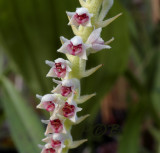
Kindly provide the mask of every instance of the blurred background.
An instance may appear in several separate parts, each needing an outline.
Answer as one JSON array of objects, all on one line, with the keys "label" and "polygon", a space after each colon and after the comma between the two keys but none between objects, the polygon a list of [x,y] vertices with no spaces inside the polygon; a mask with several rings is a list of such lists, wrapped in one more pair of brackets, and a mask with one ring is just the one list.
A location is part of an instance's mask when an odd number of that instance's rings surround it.
[{"label": "blurred background", "polygon": [[[116,39],[111,45],[112,47],[111,51],[102,51],[96,54],[90,55],[89,59],[87,62],[87,69],[100,64],[104,64],[104,66],[89,78],[82,79],[82,94],[88,94],[96,92],[97,96],[80,106],[84,109],[79,115],[90,113],[90,117],[79,125],[73,127],[72,133],[75,140],[84,138],[88,138],[88,142],[76,149],[70,151],[70,153],[153,153],[160,153],[160,0],[116,0],[106,19],[123,11],[123,15],[103,30],[102,37],[106,41],[113,37]],[[0,153],[39,153],[40,151],[37,146],[41,141],[44,135],[45,126],[39,121],[42,119],[47,119],[49,115],[44,112],[35,109],[39,101],[34,97],[37,93],[41,95],[48,93],[53,89],[53,83],[51,79],[45,77],[49,69],[44,62],[46,60],[54,60],[58,57],[65,57],[56,51],[61,45],[59,39],[61,35],[68,38],[74,37],[71,28],[67,25],[68,21],[65,11],[74,11],[76,7],[80,6],[77,0],[65,0],[61,1],[57,0],[29,0],[25,1],[19,0],[0,0]]]}]

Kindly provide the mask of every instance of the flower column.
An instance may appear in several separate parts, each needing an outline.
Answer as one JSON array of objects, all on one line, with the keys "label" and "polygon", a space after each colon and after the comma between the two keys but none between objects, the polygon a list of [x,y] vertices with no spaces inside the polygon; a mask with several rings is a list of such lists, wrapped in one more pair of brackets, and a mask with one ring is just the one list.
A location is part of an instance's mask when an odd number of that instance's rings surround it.
[{"label": "flower column", "polygon": [[103,49],[110,49],[111,47],[107,45],[114,39],[109,40],[108,42],[104,42],[104,41],[100,36],[102,28],[106,26],[118,17],[120,14],[110,19],[103,21],[103,20],[111,7],[113,3],[113,0],[80,0],[81,8],[77,8],[75,12],[67,12],[68,17],[69,21],[68,25],[71,25],[73,31],[76,36],[69,40],[63,37],[60,37],[62,43],[62,47],[57,51],[66,54],[68,60],[66,60],[59,58],[53,62],[47,60],[46,62],[51,68],[47,76],[48,77],[59,78],[52,81],[58,85],[53,89],[52,94],[48,94],[43,96],[36,95],[41,101],[37,108],[44,109],[50,113],[50,120],[42,120],[43,123],[47,124],[46,132],[45,133],[46,138],[42,140],[47,144],[43,146],[39,146],[42,148],[42,153],[67,153],[69,149],[76,148],[87,140],[73,141],[71,134],[71,129],[72,125],[79,123],[90,115],[86,115],[81,117],[77,117],[77,113],[83,109],[76,106],[86,101],[96,95],[94,94],[82,96],[80,94],[81,90],[80,85],[80,79],[88,76],[95,72],[101,65],[95,67],[89,70],[86,70],[86,62],[87,58],[91,53],[95,53]]}]

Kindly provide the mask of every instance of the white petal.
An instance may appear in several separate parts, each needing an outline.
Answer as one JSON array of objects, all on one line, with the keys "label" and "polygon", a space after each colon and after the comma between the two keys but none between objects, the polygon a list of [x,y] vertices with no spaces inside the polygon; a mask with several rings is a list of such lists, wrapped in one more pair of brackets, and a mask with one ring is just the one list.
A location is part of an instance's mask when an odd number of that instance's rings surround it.
[{"label": "white petal", "polygon": [[68,39],[62,36],[61,35],[60,39],[62,43],[62,44],[70,40],[68,40]]},{"label": "white petal", "polygon": [[63,80],[62,82],[62,86],[70,87],[75,85],[74,84],[73,79],[69,79],[67,80]]},{"label": "white petal", "polygon": [[82,38],[80,36],[76,36],[72,38],[71,41],[74,46],[76,46],[80,44],[83,44]]},{"label": "white petal", "polygon": [[49,143],[51,141],[52,135],[49,135],[45,138],[41,140],[44,142]]},{"label": "white petal", "polygon": [[36,94],[36,98],[40,99],[41,100],[43,96]]},{"label": "white petal", "polygon": [[41,122],[45,124],[49,124],[50,121],[48,120],[41,120]]},{"label": "white petal", "polygon": [[86,23],[82,24],[84,26],[88,27],[92,27],[91,20],[89,19],[90,20]]},{"label": "white petal", "polygon": [[90,35],[87,41],[87,44],[91,44],[95,42],[100,36],[102,29],[103,28],[97,28],[99,29],[95,29]]},{"label": "white petal", "polygon": [[49,77],[57,77],[57,76],[54,71],[54,68],[51,68],[47,74],[46,76]]},{"label": "white petal", "polygon": [[50,101],[54,101],[56,97],[54,96],[52,95],[54,94],[47,94],[43,96],[41,100],[43,102]]},{"label": "white petal", "polygon": [[73,117],[69,118],[68,118],[71,122],[76,123],[77,119],[78,119],[76,113]]},{"label": "white petal", "polygon": [[79,8],[76,9],[76,13],[79,15],[86,14],[88,13],[88,9],[83,7]]},{"label": "white petal", "polygon": [[76,21],[73,16],[72,16],[68,24],[68,25],[72,25],[79,26],[79,25]]},{"label": "white petal", "polygon": [[83,53],[79,55],[80,58],[86,60],[88,59],[86,53],[86,51],[83,51]]},{"label": "white petal", "polygon": [[66,11],[67,15],[70,17],[71,17],[76,13],[74,12],[70,12]]},{"label": "white petal", "polygon": [[62,87],[60,83],[56,88],[55,88],[50,92],[60,94],[61,92],[61,87]]},{"label": "white petal", "polygon": [[46,60],[45,63],[51,67],[55,66],[54,65],[54,62]]},{"label": "white petal", "polygon": [[94,51],[91,53],[95,53],[96,51],[99,51],[103,49],[110,49],[111,47],[107,45],[95,44],[92,46],[95,51],[95,52]]},{"label": "white petal", "polygon": [[61,84],[62,81],[56,80],[57,79],[52,79],[54,83],[59,84]]},{"label": "white petal", "polygon": [[47,135],[54,132],[50,124],[51,123],[49,123],[46,129],[45,134],[46,135]]},{"label": "white petal", "polygon": [[40,104],[36,106],[36,108],[43,109],[43,103],[41,102]]},{"label": "white petal", "polygon": [[61,47],[62,48],[60,48],[56,51],[66,54],[68,53],[67,49],[68,43],[69,45],[68,41],[64,43]]}]

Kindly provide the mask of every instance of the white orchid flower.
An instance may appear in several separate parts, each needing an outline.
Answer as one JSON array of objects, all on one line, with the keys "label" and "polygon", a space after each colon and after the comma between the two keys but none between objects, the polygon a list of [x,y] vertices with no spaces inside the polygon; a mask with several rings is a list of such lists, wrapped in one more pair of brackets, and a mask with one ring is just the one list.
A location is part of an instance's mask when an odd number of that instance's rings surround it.
[{"label": "white orchid flower", "polygon": [[42,109],[44,109],[48,111],[49,112],[53,112],[56,108],[62,101],[59,99],[58,94],[47,94],[43,96],[37,95],[35,96],[41,100],[41,101],[39,105],[37,105],[37,108]]},{"label": "white orchid flower", "polygon": [[68,75],[71,70],[71,63],[67,60],[61,59],[63,58],[59,58],[57,59],[53,62],[46,60],[46,64],[50,66],[51,68],[47,75],[47,77],[54,77],[63,78],[68,77]]},{"label": "white orchid flower", "polygon": [[103,39],[102,39],[100,35],[101,35],[102,28],[97,28],[99,29],[96,29],[92,32],[88,38],[87,42],[85,43],[93,45],[90,47],[94,50],[90,53],[96,53],[96,52],[101,50],[104,49],[108,49],[112,48],[108,45],[105,45],[105,43]]},{"label": "white orchid flower", "polygon": [[47,135],[53,133],[66,133],[67,132],[65,126],[64,127],[64,122],[65,120],[59,117],[55,116],[53,117],[51,118],[53,119],[47,120],[42,120],[42,123],[47,124],[47,129],[46,127],[45,135]]},{"label": "white orchid flower", "polygon": [[60,106],[57,110],[51,117],[50,119],[56,118],[54,117],[57,116],[57,115],[65,120],[65,119],[69,119],[70,121],[74,123],[78,122],[79,118],[77,116],[77,112],[81,111],[82,109],[83,108],[79,108],[76,103],[76,102],[73,101],[72,98],[69,98],[68,101],[67,101]]},{"label": "white orchid flower", "polygon": [[68,135],[60,133],[55,133],[53,134],[48,135],[45,139],[42,140],[42,141],[47,143],[49,147],[51,146],[57,153],[61,153],[62,149],[65,148],[65,147],[64,143],[66,139],[70,139],[68,137]]},{"label": "white orchid flower", "polygon": [[47,144],[43,146],[42,145],[38,145],[40,146],[38,147],[42,149],[41,153],[56,153],[56,150],[53,148],[52,147],[50,144]]},{"label": "white orchid flower", "polygon": [[83,26],[90,27],[92,26],[91,21],[92,16],[93,18],[93,14],[89,13],[88,9],[83,7],[79,8],[78,9],[77,7],[76,12],[66,12],[70,20],[68,24],[69,25],[73,25],[78,26],[82,25]]},{"label": "white orchid flower", "polygon": [[53,80],[54,82],[58,84],[58,86],[51,92],[55,93],[60,94],[65,97],[74,97],[75,94],[79,94],[78,95],[80,94],[75,91],[80,90],[80,86],[79,81],[78,79],[67,79],[62,81],[58,81],[54,79]]},{"label": "white orchid flower", "polygon": [[81,37],[80,36],[76,36],[74,37],[70,40],[67,39],[63,37],[60,38],[64,43],[61,48],[56,51],[66,54],[69,54],[74,56],[78,56],[79,58],[87,60],[86,50],[90,47],[90,45],[84,44]]}]

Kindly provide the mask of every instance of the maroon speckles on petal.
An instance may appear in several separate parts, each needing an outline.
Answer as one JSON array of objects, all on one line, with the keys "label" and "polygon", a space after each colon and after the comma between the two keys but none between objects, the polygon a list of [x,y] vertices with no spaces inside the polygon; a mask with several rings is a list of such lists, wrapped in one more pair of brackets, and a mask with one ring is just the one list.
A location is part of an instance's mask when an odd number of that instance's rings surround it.
[{"label": "maroon speckles on petal", "polygon": [[76,46],[73,45],[71,41],[69,45],[68,43],[67,49],[70,54],[75,56],[81,53],[82,53],[82,44],[80,44]]},{"label": "maroon speckles on petal", "polygon": [[59,76],[59,78],[62,77],[63,78],[66,74],[66,67],[64,68],[62,68],[62,64],[60,63],[55,63],[55,66],[54,71],[58,78]]},{"label": "maroon speckles on petal", "polygon": [[86,23],[87,21],[88,23],[89,17],[86,13],[85,13],[81,15],[78,15],[77,12],[74,16],[74,18],[79,25],[82,24],[82,25]]},{"label": "maroon speckles on petal", "polygon": [[74,116],[75,112],[75,106],[73,105],[69,105],[68,102],[66,102],[63,108],[62,107],[64,117],[70,117]]},{"label": "maroon speckles on petal", "polygon": [[63,126],[60,120],[58,119],[54,119],[56,120],[50,120],[50,122],[51,126],[55,133],[60,133],[63,128]]},{"label": "maroon speckles on petal", "polygon": [[43,105],[45,109],[49,112],[50,112],[54,111],[55,107],[55,104],[51,101],[46,101],[48,102],[44,102]]},{"label": "maroon speckles on petal", "polygon": [[72,91],[71,87],[62,86],[61,89],[61,95],[65,97],[67,97]]},{"label": "maroon speckles on petal", "polygon": [[61,145],[61,141],[57,140],[51,140],[51,144],[53,148],[60,147]]},{"label": "maroon speckles on petal", "polygon": [[56,152],[55,149],[51,148],[47,149],[46,148],[45,153],[55,153]]}]

